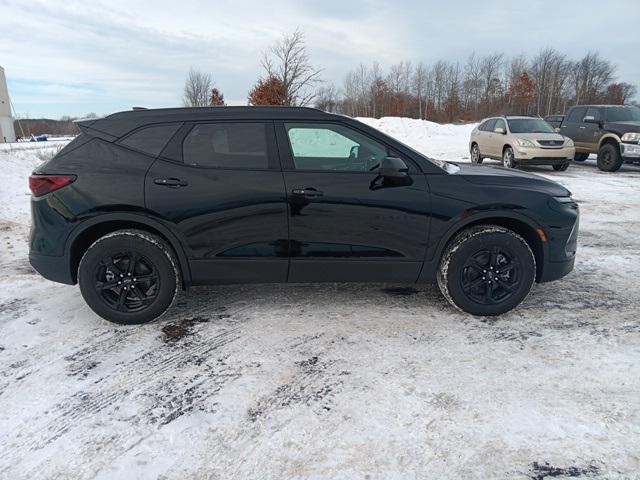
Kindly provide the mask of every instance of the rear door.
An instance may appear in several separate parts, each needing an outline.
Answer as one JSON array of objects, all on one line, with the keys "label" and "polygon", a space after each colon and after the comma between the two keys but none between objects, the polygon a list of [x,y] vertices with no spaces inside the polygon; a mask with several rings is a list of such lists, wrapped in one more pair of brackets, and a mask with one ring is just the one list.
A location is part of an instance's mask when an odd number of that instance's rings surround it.
[{"label": "rear door", "polygon": [[480,125],[478,132],[477,140],[481,154],[489,156],[491,153],[492,149],[491,145],[494,125],[495,125],[496,119],[489,119]]},{"label": "rear door", "polygon": [[289,282],[341,282],[346,281],[369,282],[416,282],[425,256],[430,220],[430,198],[425,177],[409,159],[403,158],[410,168],[410,177],[393,182],[377,175],[377,166],[386,155],[401,156],[386,144],[349,125],[336,122],[276,122],[279,148],[282,159],[289,209],[290,250],[291,256]]},{"label": "rear door", "polygon": [[166,221],[181,238],[188,257],[194,283],[285,282],[287,277],[288,253],[287,208],[283,177],[276,148],[272,121],[225,121],[185,125],[172,139],[146,175],[145,188],[147,208]]},{"label": "rear door", "polygon": [[586,115],[587,107],[575,107],[570,110],[561,127],[561,134],[571,138],[574,142],[577,150],[582,151],[586,151],[584,145],[580,139],[583,138],[582,133],[586,128],[583,120]]}]

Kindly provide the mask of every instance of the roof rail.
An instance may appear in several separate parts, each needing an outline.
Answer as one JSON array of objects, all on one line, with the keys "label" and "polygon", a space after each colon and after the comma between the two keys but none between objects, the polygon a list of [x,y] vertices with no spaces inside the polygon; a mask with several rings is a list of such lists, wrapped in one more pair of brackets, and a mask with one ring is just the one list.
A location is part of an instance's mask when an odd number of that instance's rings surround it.
[{"label": "roof rail", "polygon": [[145,110],[149,109],[147,107],[133,106],[132,109],[134,111]]}]

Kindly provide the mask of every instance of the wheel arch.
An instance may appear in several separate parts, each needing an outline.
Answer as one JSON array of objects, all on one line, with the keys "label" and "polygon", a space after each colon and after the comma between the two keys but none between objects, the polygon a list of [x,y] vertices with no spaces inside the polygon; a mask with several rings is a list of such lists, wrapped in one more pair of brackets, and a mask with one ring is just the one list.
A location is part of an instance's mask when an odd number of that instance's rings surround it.
[{"label": "wheel arch", "polygon": [[608,133],[604,135],[603,135],[600,140],[598,146],[598,151],[603,145],[607,144],[611,144],[617,148],[619,148],[620,147],[621,139],[618,135],[612,133]]},{"label": "wheel arch", "polygon": [[520,235],[527,243],[533,252],[536,263],[536,282],[542,278],[548,247],[541,239],[538,230],[542,228],[527,217],[513,212],[498,212],[494,211],[479,215],[475,215],[450,227],[441,238],[430,260],[426,261],[418,282],[426,282],[428,277],[434,276],[443,255],[447,247],[459,233],[471,227],[484,224],[504,227]]},{"label": "wheel arch", "polygon": [[74,283],[77,283],[77,272],[80,261],[84,253],[98,238],[115,231],[125,229],[139,229],[156,235],[165,241],[171,247],[177,258],[183,289],[191,283],[191,274],[187,257],[178,238],[164,225],[158,220],[142,215],[131,213],[108,213],[84,222],[73,231],[67,240],[65,248],[69,255],[69,263],[70,271]]}]

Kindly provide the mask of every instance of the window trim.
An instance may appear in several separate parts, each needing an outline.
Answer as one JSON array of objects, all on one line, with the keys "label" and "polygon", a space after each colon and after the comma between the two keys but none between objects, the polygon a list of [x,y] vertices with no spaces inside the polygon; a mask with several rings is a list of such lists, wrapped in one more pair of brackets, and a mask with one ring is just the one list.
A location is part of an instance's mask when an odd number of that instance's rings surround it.
[{"label": "window trim", "polygon": [[[200,121],[189,121],[184,124],[185,130],[179,142],[180,162],[167,158],[168,161],[189,167],[199,169],[230,171],[268,171],[270,172],[282,170],[279,159],[277,146],[275,142],[275,134],[272,120],[244,119],[226,119],[224,120]],[[186,163],[184,157],[184,142],[194,128],[199,125],[222,124],[243,124],[241,123],[256,124],[263,124],[265,131],[265,139],[267,150],[267,159],[268,167],[264,168],[256,168],[234,167],[203,165],[195,165]]]},{"label": "window trim", "polygon": [[286,127],[286,123],[330,125],[337,125],[345,128],[354,130],[359,134],[385,147],[387,151],[387,156],[392,155],[397,155],[406,163],[409,168],[409,174],[418,174],[423,173],[414,160],[403,154],[394,146],[383,140],[376,138],[371,135],[352,125],[347,123],[334,120],[317,119],[294,119],[288,120],[284,119],[275,123],[278,146],[282,168],[282,172],[313,173],[338,174],[349,174],[366,175],[370,176],[377,173],[374,171],[359,171],[337,170],[309,169],[296,169],[294,159],[294,157]]}]

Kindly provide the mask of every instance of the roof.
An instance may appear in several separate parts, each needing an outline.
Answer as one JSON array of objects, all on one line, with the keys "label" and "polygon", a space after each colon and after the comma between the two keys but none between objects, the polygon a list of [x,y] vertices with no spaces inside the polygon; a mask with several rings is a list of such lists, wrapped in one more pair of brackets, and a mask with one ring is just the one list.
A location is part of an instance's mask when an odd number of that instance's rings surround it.
[{"label": "roof", "polygon": [[335,118],[335,115],[314,108],[302,107],[234,106],[222,107],[171,108],[151,109],[140,109],[118,112],[99,119],[79,121],[78,125],[82,130],[90,132],[107,140],[118,138],[140,126],[157,123],[216,120],[221,119],[254,120],[274,120],[278,119],[297,120],[307,120],[314,119],[319,120]]}]

